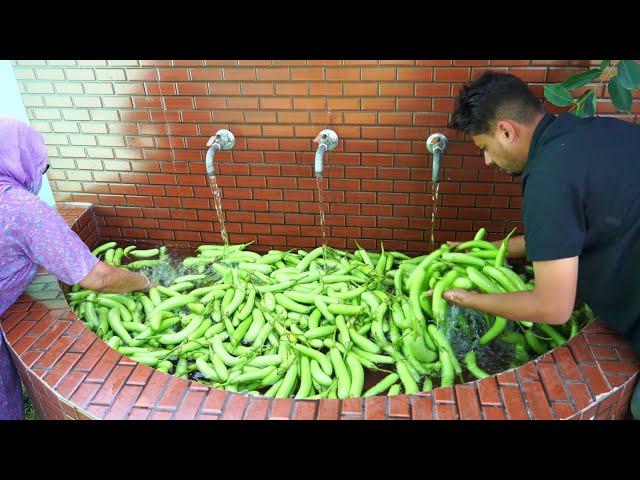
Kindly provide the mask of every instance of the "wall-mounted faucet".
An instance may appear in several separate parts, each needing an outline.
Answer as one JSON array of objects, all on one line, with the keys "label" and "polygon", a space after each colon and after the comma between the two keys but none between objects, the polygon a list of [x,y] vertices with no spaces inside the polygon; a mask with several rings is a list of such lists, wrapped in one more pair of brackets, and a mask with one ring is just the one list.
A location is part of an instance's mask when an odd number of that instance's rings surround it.
[{"label": "wall-mounted faucet", "polygon": [[428,151],[433,154],[434,157],[432,167],[432,182],[436,183],[439,181],[440,165],[440,155],[445,151],[448,140],[444,134],[440,133],[435,133],[428,137],[426,143]]},{"label": "wall-mounted faucet", "polygon": [[215,134],[213,143],[208,150],[206,156],[206,169],[208,177],[215,177],[214,162],[214,156],[216,151],[232,149],[235,144],[235,137],[229,130],[221,129]]},{"label": "wall-mounted faucet", "polygon": [[314,140],[314,142],[319,142],[316,152],[315,159],[315,176],[318,177],[322,175],[323,161],[323,156],[325,151],[330,151],[334,150],[338,142],[338,136],[333,130],[326,129],[321,131]]}]

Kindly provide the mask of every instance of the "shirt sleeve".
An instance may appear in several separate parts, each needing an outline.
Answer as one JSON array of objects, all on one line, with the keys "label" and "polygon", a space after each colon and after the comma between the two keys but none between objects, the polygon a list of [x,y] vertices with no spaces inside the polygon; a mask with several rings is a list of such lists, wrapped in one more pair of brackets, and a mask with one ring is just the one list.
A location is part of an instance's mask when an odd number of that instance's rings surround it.
[{"label": "shirt sleeve", "polygon": [[527,261],[541,261],[575,257],[581,254],[586,234],[586,225],[582,197],[582,192],[576,179],[559,178],[557,171],[553,174],[540,172],[532,172],[527,179],[524,190],[523,209],[523,218],[525,229],[525,244]]},{"label": "shirt sleeve", "polygon": [[70,285],[77,283],[87,276],[99,261],[77,235],[54,209],[38,198],[23,218],[23,224],[19,230],[21,238],[19,240],[26,256],[35,263],[45,268],[50,273],[60,280]]}]

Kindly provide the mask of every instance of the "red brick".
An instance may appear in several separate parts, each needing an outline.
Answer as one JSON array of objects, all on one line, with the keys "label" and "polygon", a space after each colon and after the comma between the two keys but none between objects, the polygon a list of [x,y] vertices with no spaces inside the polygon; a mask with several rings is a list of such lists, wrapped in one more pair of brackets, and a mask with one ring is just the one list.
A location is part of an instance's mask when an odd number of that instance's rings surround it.
[{"label": "red brick", "polygon": [[127,380],[127,384],[133,385],[137,385],[146,386],[147,382],[153,373],[154,369],[148,366],[141,364],[136,364],[136,366]]},{"label": "red brick", "polygon": [[161,411],[155,410],[151,415],[150,420],[169,420],[173,416],[173,412],[169,411]]},{"label": "red brick", "polygon": [[377,114],[373,112],[359,112],[361,113],[353,112],[344,112],[344,122],[347,124],[354,124],[375,125],[377,122],[376,118]]},{"label": "red brick", "polygon": [[155,406],[161,392],[171,377],[156,370],[153,370],[153,373],[144,388],[135,405],[138,407],[144,407],[151,408]]},{"label": "red brick", "polygon": [[373,83],[343,83],[344,95],[347,96],[361,97],[368,96],[376,96],[378,93],[378,89],[377,84]]},{"label": "red brick", "polygon": [[324,75],[324,68],[290,68],[291,80],[297,81],[302,80],[325,80]]},{"label": "red brick", "polygon": [[311,420],[315,419],[318,402],[314,401],[296,401],[294,408],[295,412],[294,417],[295,420]]},{"label": "red brick", "polygon": [[339,413],[340,401],[336,399],[323,399],[319,401],[317,419],[320,420],[337,420],[339,417]]},{"label": "red brick", "polygon": [[389,416],[394,417],[409,417],[410,415],[409,396],[405,395],[397,395],[395,396],[387,397],[388,407]]},{"label": "red brick", "polygon": [[362,80],[371,81],[379,80],[386,81],[396,80],[396,68],[381,68],[362,68]]},{"label": "red brick", "polygon": [[73,366],[81,356],[79,353],[66,353],[59,359],[51,369],[42,379],[50,386],[55,389],[61,379],[67,375]]},{"label": "red brick", "polygon": [[59,383],[55,389],[61,396],[65,398],[69,398],[83,381],[86,376],[86,373],[71,371]]},{"label": "red brick", "polygon": [[114,398],[114,397],[124,385],[127,379],[131,373],[134,367],[132,366],[117,365],[103,383],[101,388],[92,400],[92,403],[99,404],[110,405]]},{"label": "red brick", "polygon": [[484,405],[482,409],[485,420],[505,420],[505,411],[502,407],[485,406]]},{"label": "red brick", "polygon": [[243,418],[243,415],[249,399],[248,395],[242,395],[231,393],[225,407],[222,416],[219,418],[226,420],[231,420],[235,419],[238,420]]},{"label": "red brick", "polygon": [[[385,419],[386,413],[386,398],[383,396],[378,396],[374,397],[369,397],[365,398],[364,417],[365,420],[381,420]],[[361,402],[361,399],[344,399],[343,404],[342,414],[346,413],[345,410],[344,405],[347,400],[357,400]]]},{"label": "red brick", "polygon": [[348,81],[353,81],[360,80],[360,69],[356,68],[326,68],[326,80],[333,81],[337,80]]},{"label": "red brick", "polygon": [[446,387],[442,388],[436,388],[433,392],[433,397],[436,402],[441,403],[455,403],[454,387]]},{"label": "red brick", "polygon": [[443,82],[447,81],[458,82],[464,82],[469,80],[470,76],[470,68],[435,68],[434,79],[437,82]]},{"label": "red brick", "polygon": [[555,413],[555,418],[559,419],[569,419],[575,412],[575,411],[570,404],[558,402],[553,402],[552,406]]},{"label": "red brick", "polygon": [[396,102],[395,99],[368,98],[367,98],[362,98],[362,110],[372,110],[377,111],[390,110],[394,110]]},{"label": "red brick", "polygon": [[165,390],[158,402],[157,407],[159,409],[166,409],[175,410],[187,391],[188,385],[188,381],[181,378],[173,377],[169,376],[169,381]]},{"label": "red brick", "polygon": [[129,420],[146,420],[151,412],[148,409],[144,408],[139,408],[133,407],[135,408],[132,408],[127,418]]},{"label": "red brick", "polygon": [[39,336],[23,335],[18,341],[13,343],[11,347],[15,353],[19,356],[21,356],[32,346],[34,342],[38,340]]},{"label": "red brick", "polygon": [[438,97],[445,97],[449,96],[450,90],[450,83],[416,83],[415,86],[415,96]]},{"label": "red brick", "polygon": [[342,402],[341,414],[345,415],[357,414],[361,414],[363,410],[362,398],[345,398]]},{"label": "red brick", "polygon": [[522,380],[539,380],[539,376],[533,363],[530,362],[520,366],[517,370],[518,377]]},{"label": "red brick", "polygon": [[423,396],[411,395],[411,403],[412,419],[419,420],[431,420],[433,417],[433,400],[431,396],[427,395]]},{"label": "red brick", "polygon": [[[94,382],[104,382],[111,371],[122,357],[117,351],[107,347],[107,351],[102,357],[97,360],[87,377],[87,381]],[[85,360],[89,354],[88,351],[78,362],[75,367],[76,370],[81,370],[84,365]],[[91,358],[86,360],[89,364]]]},{"label": "red brick", "polygon": [[567,380],[580,382],[584,381],[576,363],[575,362],[568,347],[566,345],[553,350],[552,354],[555,360],[555,364],[559,369],[562,376]]},{"label": "red brick", "polygon": [[528,419],[529,417],[523,400],[521,394],[520,388],[513,386],[503,385],[501,389],[508,418],[513,420],[516,419]]},{"label": "red brick", "polygon": [[225,390],[215,389],[211,389],[208,394],[205,402],[202,407],[202,413],[215,413],[217,414],[222,413],[223,407],[228,395],[230,396],[231,394]]},{"label": "red brick", "polygon": [[200,391],[188,391],[185,397],[173,418],[177,420],[191,420],[195,418],[201,404],[207,393]]},{"label": "red brick", "polygon": [[[460,419],[465,420],[467,419],[472,420],[480,420],[481,418],[480,407],[475,387],[471,385],[456,385],[455,390],[457,399],[457,403],[460,413]],[[439,388],[434,391],[440,390]]]},{"label": "red brick", "polygon": [[92,383],[84,382],[77,388],[73,394],[69,399],[72,403],[81,408],[85,410],[88,405],[95,394],[101,386],[101,384]]},{"label": "red brick", "polygon": [[541,383],[539,382],[522,382],[522,388],[526,398],[529,409],[531,413],[532,419],[536,420],[543,419],[553,419],[553,415],[548,401]]},{"label": "red brick", "polygon": [[538,370],[540,375],[549,399],[553,401],[562,400],[568,400],[568,396],[564,387],[564,383],[561,378],[555,365],[553,364],[544,364],[540,363],[538,366]]},{"label": "red brick", "polygon": [[142,387],[136,386],[125,386],[117,395],[113,403],[113,404],[103,418],[107,420],[119,420],[127,418],[129,410],[142,390]]},{"label": "red brick", "polygon": [[569,391],[574,404],[578,410],[584,409],[593,402],[593,398],[587,387],[584,383],[567,383],[566,385]]},{"label": "red brick", "polygon": [[457,410],[455,404],[450,404],[436,403],[436,415],[438,420],[455,420],[459,419]]},{"label": "red brick", "polygon": [[243,418],[245,420],[263,420],[267,419],[267,415],[270,407],[271,400],[266,398],[259,398],[251,397],[249,405],[247,408]]},{"label": "red brick", "polygon": [[108,411],[108,407],[104,406],[93,405],[89,405],[86,409],[88,413],[99,419],[103,419]]},{"label": "red brick", "polygon": [[292,407],[294,400],[287,398],[278,398],[273,400],[269,417],[270,420],[287,420],[291,418],[291,413]]},{"label": "red brick", "polygon": [[433,68],[399,68],[398,70],[397,77],[399,81],[410,81],[427,82],[433,80]]},{"label": "red brick", "polygon": [[639,371],[639,366],[637,362],[609,361],[603,361],[605,360],[599,362],[600,367],[603,372],[608,375],[612,374],[616,375],[620,375],[630,377]]}]

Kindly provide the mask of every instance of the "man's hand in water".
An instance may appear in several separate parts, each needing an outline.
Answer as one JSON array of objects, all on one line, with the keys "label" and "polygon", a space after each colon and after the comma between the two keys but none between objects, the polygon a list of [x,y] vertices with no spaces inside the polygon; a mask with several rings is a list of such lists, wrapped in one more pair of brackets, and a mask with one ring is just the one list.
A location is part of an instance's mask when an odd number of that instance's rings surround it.
[{"label": "man's hand in water", "polygon": [[478,293],[474,291],[469,291],[462,289],[453,289],[447,291],[443,293],[443,298],[448,301],[464,307],[468,306],[468,302],[471,297],[477,295]]},{"label": "man's hand in water", "polygon": [[[443,294],[443,298],[448,301],[464,307],[468,306],[468,302],[471,297],[478,294],[477,292],[473,291],[469,291],[462,289],[452,289],[444,292]],[[425,294],[430,297],[433,295],[433,290],[428,290]]]}]

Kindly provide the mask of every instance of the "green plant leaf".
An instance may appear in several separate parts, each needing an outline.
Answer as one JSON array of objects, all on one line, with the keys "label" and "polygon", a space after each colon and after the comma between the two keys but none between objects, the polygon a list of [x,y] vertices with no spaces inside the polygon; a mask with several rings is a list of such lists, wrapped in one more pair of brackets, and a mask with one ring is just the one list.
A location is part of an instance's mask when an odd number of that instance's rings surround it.
[{"label": "green plant leaf", "polygon": [[598,68],[602,71],[607,68],[610,64],[610,60],[603,60]]},{"label": "green plant leaf", "polygon": [[591,117],[595,115],[596,105],[596,96],[594,91],[591,89],[582,94],[579,98],[574,101],[576,107],[571,113],[579,117],[583,118],[587,117]]},{"label": "green plant leaf", "polygon": [[640,86],[640,66],[634,60],[621,60],[617,66],[617,73],[618,81],[621,86],[629,90],[633,90]]},{"label": "green plant leaf", "polygon": [[625,88],[621,85],[619,81],[618,76],[614,76],[609,82],[609,93],[611,97],[612,102],[618,111],[626,113],[630,113],[632,102],[632,98],[630,90]]},{"label": "green plant leaf", "polygon": [[598,78],[603,72],[599,69],[592,69],[587,71],[572,75],[565,80],[561,85],[565,87],[568,90],[572,90],[581,87],[590,83]]},{"label": "green plant leaf", "polygon": [[554,85],[546,85],[544,88],[544,95],[547,100],[553,104],[561,107],[571,105],[573,102],[573,98],[571,94],[563,85],[556,84]]}]

